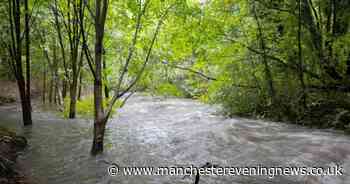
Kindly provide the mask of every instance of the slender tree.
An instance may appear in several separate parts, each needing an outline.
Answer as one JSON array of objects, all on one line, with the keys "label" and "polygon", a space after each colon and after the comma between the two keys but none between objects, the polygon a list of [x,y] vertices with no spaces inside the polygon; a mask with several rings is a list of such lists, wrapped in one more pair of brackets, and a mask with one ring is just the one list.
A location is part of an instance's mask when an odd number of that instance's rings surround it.
[{"label": "slender tree", "polygon": [[26,64],[27,80],[25,80],[23,72],[22,61],[22,47],[21,10],[21,5],[20,0],[8,0],[8,11],[9,9],[8,18],[10,26],[11,41],[9,49],[10,54],[11,58],[11,64],[16,78],[19,91],[20,95],[22,109],[23,121],[24,125],[31,125],[32,123],[31,109],[30,94],[30,56],[29,49],[30,45],[29,36],[29,21],[28,8],[28,4],[27,0],[24,2],[26,11],[25,20],[25,27],[26,53]]},{"label": "slender tree", "polygon": [[103,152],[104,135],[107,122],[111,114],[114,105],[119,99],[123,98],[122,105],[125,104],[126,100],[133,94],[133,89],[141,77],[150,59],[151,53],[161,26],[171,6],[167,8],[165,12],[161,16],[158,22],[145,56],[141,69],[138,72],[136,76],[125,88],[121,89],[123,78],[126,76],[130,62],[134,53],[136,41],[138,37],[138,34],[141,28],[142,17],[146,11],[149,1],[144,1],[146,2],[139,1],[137,19],[134,33],[131,45],[128,51],[128,56],[121,72],[119,82],[114,90],[113,96],[105,110],[103,103],[103,86],[102,81],[103,77],[102,72],[103,68],[102,63],[103,48],[103,43],[108,6],[108,0],[95,0],[95,8],[94,23],[95,27],[94,52],[94,58],[92,58],[88,47],[84,25],[84,9],[85,5],[80,0],[80,23],[84,48],[84,50],[88,64],[94,79],[94,123],[93,142],[90,154],[95,155]]},{"label": "slender tree", "polygon": [[31,109],[31,82],[31,71],[30,52],[30,25],[29,27],[30,20],[28,4],[28,0],[24,0],[25,14],[25,46],[26,64],[26,100],[30,109]]},{"label": "slender tree", "polygon": [[299,78],[302,92],[301,96],[302,102],[304,109],[306,106],[306,94],[305,87],[303,66],[302,49],[301,41],[302,27],[302,1],[300,0],[298,2],[298,37],[297,35],[298,41],[298,53],[299,65],[298,63],[299,69]]},{"label": "slender tree", "polygon": [[257,37],[258,37],[260,43],[260,47],[262,51],[262,60],[264,65],[264,69],[265,77],[268,88],[269,95],[273,105],[275,102],[275,94],[276,96],[275,88],[273,83],[273,79],[272,74],[268,61],[266,45],[262,26],[259,19],[256,8],[255,1],[253,4],[253,12],[254,16],[257,26],[258,33]]},{"label": "slender tree", "polygon": [[68,82],[70,77],[69,76],[68,68],[66,58],[66,51],[64,47],[64,40],[63,40],[61,24],[63,22],[60,22],[60,13],[57,0],[54,1],[54,6],[51,7],[51,10],[54,17],[54,26],[57,33],[58,40],[60,48],[62,59],[63,66],[64,72],[64,76],[62,82],[62,97],[63,99],[66,97],[67,93],[67,89],[69,85],[69,83]]}]

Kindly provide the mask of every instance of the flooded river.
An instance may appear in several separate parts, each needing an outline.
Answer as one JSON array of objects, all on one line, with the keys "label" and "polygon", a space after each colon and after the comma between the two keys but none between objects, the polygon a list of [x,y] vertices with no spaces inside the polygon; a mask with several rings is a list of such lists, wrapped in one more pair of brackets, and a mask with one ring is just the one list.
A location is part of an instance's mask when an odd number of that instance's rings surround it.
[{"label": "flooded river", "polygon": [[20,114],[15,109],[7,107],[0,107],[0,124],[15,130],[26,137],[29,143],[28,147],[19,158],[20,162],[28,169],[28,175],[39,183],[58,184],[169,184],[192,184],[195,177],[173,176],[124,176],[120,175],[113,177],[108,175],[106,162],[114,162],[121,166],[200,166],[208,162],[225,167],[270,166],[281,167],[294,166],[317,167],[331,167],[337,165],[343,167],[344,176],[276,176],[272,178],[265,176],[204,176],[200,178],[200,184],[350,184],[350,137],[340,132],[329,130],[310,129],[288,124],[238,118],[228,119],[217,114],[217,108],[191,100],[184,99],[152,97],[144,96],[135,96],[109,121],[105,141],[105,151],[103,155],[93,157],[89,154],[92,137],[92,121],[80,119],[76,120],[65,120],[52,113],[44,112],[33,112],[33,127],[22,127]]}]

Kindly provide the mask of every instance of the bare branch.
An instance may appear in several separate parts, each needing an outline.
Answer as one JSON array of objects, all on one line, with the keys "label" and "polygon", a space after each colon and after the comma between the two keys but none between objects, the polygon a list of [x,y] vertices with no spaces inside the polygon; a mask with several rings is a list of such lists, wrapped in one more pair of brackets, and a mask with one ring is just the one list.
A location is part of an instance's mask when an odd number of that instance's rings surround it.
[{"label": "bare branch", "polygon": [[[297,71],[298,70],[297,66],[291,65],[287,62],[282,59],[272,55],[266,54],[266,57],[272,60],[277,62],[285,67],[292,69]],[[236,40],[226,37],[229,41],[237,43],[248,49],[250,51],[260,55],[263,55],[264,53],[249,46]],[[304,72],[307,74],[311,77],[318,79],[320,79],[320,76],[313,72],[304,68]]]},{"label": "bare branch", "polygon": [[82,47],[86,57],[88,64],[89,67],[91,72],[92,72],[94,79],[96,79],[96,75],[95,71],[93,67],[93,61],[90,50],[88,47],[87,40],[85,33],[84,22],[84,16],[85,4],[83,5],[81,1],[83,0],[80,0],[80,8],[79,15],[80,19],[79,24],[80,22],[80,27],[82,34]]},{"label": "bare branch", "polygon": [[216,80],[218,79],[208,76],[205,74],[199,71],[194,70],[190,68],[185,67],[173,64],[167,64],[168,66],[179,69],[188,71],[197,75],[198,75],[203,78],[207,80]]},{"label": "bare branch", "polygon": [[153,35],[152,40],[148,49],[146,57],[141,69],[136,77],[133,81],[126,89],[121,92],[120,93],[119,85],[118,88],[114,90],[114,94],[115,93],[107,109],[106,117],[107,119],[112,110],[113,106],[117,100],[123,96],[133,88],[137,83],[140,79],[149,61],[153,47],[160,30],[161,26],[169,11],[174,5],[174,4],[170,6],[169,6],[161,16],[158,21],[156,29]]},{"label": "bare branch", "polygon": [[145,12],[149,1],[146,1],[146,2],[143,8],[142,9],[142,4],[140,1],[139,6],[139,13],[137,17],[136,23],[135,30],[133,37],[132,42],[130,46],[128,51],[128,55],[124,66],[122,70],[121,77],[120,75],[117,85],[117,89],[116,87],[117,92],[115,93],[119,93],[119,92],[125,76],[128,70],[129,65],[133,55],[134,54],[135,46],[137,42],[138,35],[141,30],[141,26],[142,16],[143,16]]}]

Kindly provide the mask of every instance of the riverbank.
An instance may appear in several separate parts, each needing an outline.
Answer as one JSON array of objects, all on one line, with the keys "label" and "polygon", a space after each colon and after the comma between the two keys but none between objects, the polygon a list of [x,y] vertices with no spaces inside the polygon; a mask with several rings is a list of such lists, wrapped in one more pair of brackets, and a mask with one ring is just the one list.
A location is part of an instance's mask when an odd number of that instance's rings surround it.
[{"label": "riverbank", "polygon": [[0,105],[3,105],[8,103],[12,103],[17,101],[17,86],[15,81],[4,80],[0,80],[1,91],[0,92]]},{"label": "riverbank", "polygon": [[20,167],[16,161],[19,152],[25,148],[27,144],[27,142],[25,138],[20,136],[18,136],[14,133],[4,128],[0,127],[0,184],[29,184],[29,182],[23,173],[23,169]]},{"label": "riverbank", "polygon": [[[156,97],[136,95],[131,97],[124,107],[118,110],[118,115],[111,118],[107,125],[105,140],[105,153],[96,157],[91,157],[90,153],[93,131],[93,122],[88,119],[63,119],[50,112],[33,112],[33,127],[23,127],[20,113],[7,109],[0,109],[0,121],[3,126],[20,133],[28,139],[30,146],[17,160],[23,165],[31,181],[39,183],[62,184],[69,183],[90,184],[106,184],[110,183],[127,184],[133,183],[138,184],[170,183],[183,184],[192,184],[194,177],[172,176],[122,176],[112,177],[108,175],[106,161],[116,163],[121,166],[150,166],[154,167],[163,166],[201,166],[208,162],[225,167],[255,167],[259,165],[267,167],[289,167],[298,166],[332,168],[337,164],[346,171],[350,170],[350,137],[339,131],[314,129],[290,124],[240,118],[227,118],[219,114],[216,107],[188,99]],[[226,184],[239,183],[262,184],[343,184],[350,180],[350,176],[347,171],[341,176],[276,176],[272,178],[265,176],[204,176],[200,178],[200,183],[219,183]]]}]

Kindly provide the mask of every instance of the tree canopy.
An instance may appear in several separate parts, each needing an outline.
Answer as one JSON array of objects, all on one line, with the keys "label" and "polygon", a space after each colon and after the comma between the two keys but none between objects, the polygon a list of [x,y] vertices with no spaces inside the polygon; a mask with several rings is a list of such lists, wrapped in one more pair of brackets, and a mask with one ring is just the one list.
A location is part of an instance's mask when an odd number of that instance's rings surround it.
[{"label": "tree canopy", "polygon": [[333,126],[344,129],[348,126],[344,115],[349,113],[350,71],[350,2],[346,0],[230,0],[94,0],[32,0],[18,1],[7,0],[0,4],[1,43],[0,52],[1,61],[0,74],[2,78],[17,79],[23,98],[22,108],[30,109],[30,81],[41,83],[43,102],[48,101],[62,107],[66,117],[73,118],[88,111],[90,115],[95,117],[95,141],[103,140],[104,128],[114,108],[122,106],[132,93],[140,91],[160,95],[186,97],[222,105],[225,113],[231,116],[235,114],[269,118],[325,127]]}]

